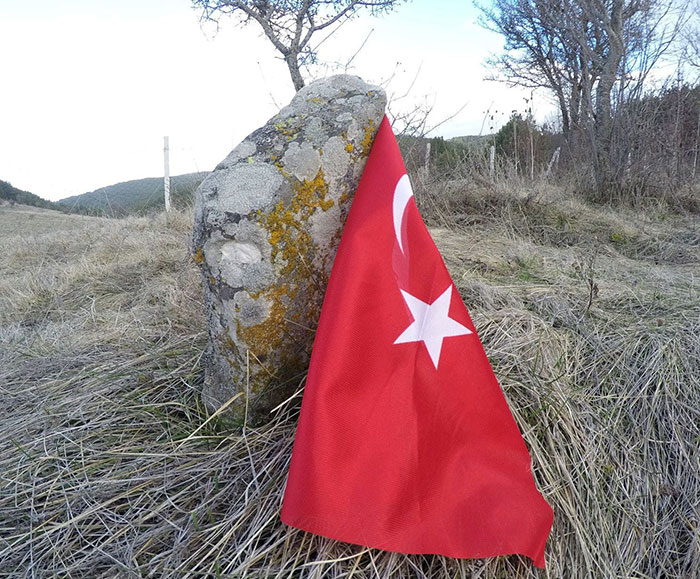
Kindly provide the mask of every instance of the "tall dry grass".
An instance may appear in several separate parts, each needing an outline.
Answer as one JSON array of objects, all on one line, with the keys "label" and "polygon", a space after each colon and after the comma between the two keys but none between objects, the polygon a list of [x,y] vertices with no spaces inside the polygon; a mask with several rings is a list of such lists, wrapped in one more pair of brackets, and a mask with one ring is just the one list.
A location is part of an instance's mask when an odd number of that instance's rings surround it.
[{"label": "tall dry grass", "polygon": [[694,219],[591,208],[545,185],[538,191],[431,182],[416,184],[418,200],[435,227],[433,233],[472,316],[530,450],[538,486],[555,510],[555,525],[547,547],[548,569],[540,572],[518,555],[470,562],[435,556],[405,556],[335,542],[286,528],[278,516],[302,387],[262,428],[232,427],[198,403],[205,329],[199,279],[187,251],[191,214],[112,220],[67,216],[50,212],[0,208],[0,575],[18,577],[430,577],[471,578],[582,577],[691,578],[700,576],[700,299],[698,295],[700,232]]}]

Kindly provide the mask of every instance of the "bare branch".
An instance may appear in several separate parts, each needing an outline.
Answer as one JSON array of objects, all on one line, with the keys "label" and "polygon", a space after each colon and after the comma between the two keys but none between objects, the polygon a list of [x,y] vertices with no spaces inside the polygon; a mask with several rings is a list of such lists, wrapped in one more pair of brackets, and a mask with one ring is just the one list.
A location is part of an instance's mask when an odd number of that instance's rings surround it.
[{"label": "bare branch", "polygon": [[297,90],[305,85],[300,70],[300,65],[314,60],[316,56],[316,48],[310,48],[310,41],[315,33],[348,20],[360,10],[365,9],[372,14],[389,11],[405,0],[192,0],[193,6],[201,10],[201,19],[217,22],[221,15],[232,16],[240,16],[243,24],[253,21],[257,22],[270,42],[283,57],[289,69],[290,75]]}]

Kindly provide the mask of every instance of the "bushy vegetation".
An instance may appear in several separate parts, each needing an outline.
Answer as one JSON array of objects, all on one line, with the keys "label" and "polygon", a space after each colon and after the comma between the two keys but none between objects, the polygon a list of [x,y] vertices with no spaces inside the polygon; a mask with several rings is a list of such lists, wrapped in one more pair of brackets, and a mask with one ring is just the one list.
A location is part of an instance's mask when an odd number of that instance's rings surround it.
[{"label": "bushy vegetation", "polygon": [[518,175],[532,179],[536,176],[540,176],[549,165],[555,150],[561,147],[563,140],[563,136],[538,125],[530,114],[524,116],[516,112],[499,130],[495,135],[491,144],[495,145],[495,153],[505,161],[510,161],[513,165],[512,169]]},{"label": "bushy vegetation", "polygon": [[278,517],[302,391],[272,413],[265,427],[232,426],[199,402],[206,329],[199,276],[189,254],[192,211],[116,220],[0,207],[0,383],[4,403],[0,409],[0,574],[16,577],[344,577],[679,578],[695,577],[700,564],[700,298],[697,287],[700,239],[696,220],[663,203],[644,209],[592,205],[569,190],[539,179],[534,182],[510,172],[491,182],[482,156],[467,155],[446,180],[440,172],[418,171],[412,176],[416,197],[472,317],[530,451],[537,484],[555,511],[555,525],[547,547],[548,570],[542,573],[518,555],[474,561],[431,556],[405,556],[335,542],[286,528]]},{"label": "bushy vegetation", "polygon": [[[400,142],[407,168],[438,173],[445,178],[454,178],[491,186],[503,181],[532,189],[546,176],[549,183],[564,187],[574,195],[600,205],[622,205],[640,208],[661,203],[675,211],[697,214],[700,210],[700,85],[675,84],[646,94],[627,103],[611,121],[611,142],[608,148],[605,187],[600,187],[593,170],[593,161],[586,144],[589,134],[571,129],[568,136],[548,125],[539,125],[529,113],[515,113],[495,134],[478,137],[449,139],[404,137]],[[494,147],[494,167],[490,168],[490,147]],[[425,155],[429,143],[430,147],[429,160]]]}]

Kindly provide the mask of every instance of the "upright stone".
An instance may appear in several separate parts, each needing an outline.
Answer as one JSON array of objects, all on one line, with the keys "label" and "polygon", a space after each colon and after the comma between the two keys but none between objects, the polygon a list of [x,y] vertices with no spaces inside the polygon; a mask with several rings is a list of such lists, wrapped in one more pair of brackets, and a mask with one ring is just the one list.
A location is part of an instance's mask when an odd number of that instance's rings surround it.
[{"label": "upright stone", "polygon": [[206,355],[203,400],[213,410],[240,394],[229,406],[239,418],[247,406],[249,419],[259,421],[297,388],[308,363],[325,290],[342,229],[374,138],[384,114],[386,98],[383,90],[352,76],[340,75],[311,83],[298,92],[287,107],[242,142],[210,174],[195,193],[194,256],[202,270],[209,326],[209,343]]}]

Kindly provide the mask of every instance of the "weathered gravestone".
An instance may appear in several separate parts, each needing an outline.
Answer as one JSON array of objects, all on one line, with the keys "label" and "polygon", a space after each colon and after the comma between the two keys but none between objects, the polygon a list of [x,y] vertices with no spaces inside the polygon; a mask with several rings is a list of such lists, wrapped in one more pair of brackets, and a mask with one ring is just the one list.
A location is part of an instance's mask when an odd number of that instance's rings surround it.
[{"label": "weathered gravestone", "polygon": [[209,327],[209,346],[206,354],[203,399],[209,408],[217,409],[238,393],[244,393],[229,404],[234,416],[241,416],[247,405],[249,419],[258,421],[296,389],[308,365],[313,339],[332,263],[348,212],[374,138],[384,114],[386,98],[383,90],[352,76],[342,75],[314,82],[298,92],[287,107],[238,145],[198,188],[196,195],[193,256],[202,269]]}]

